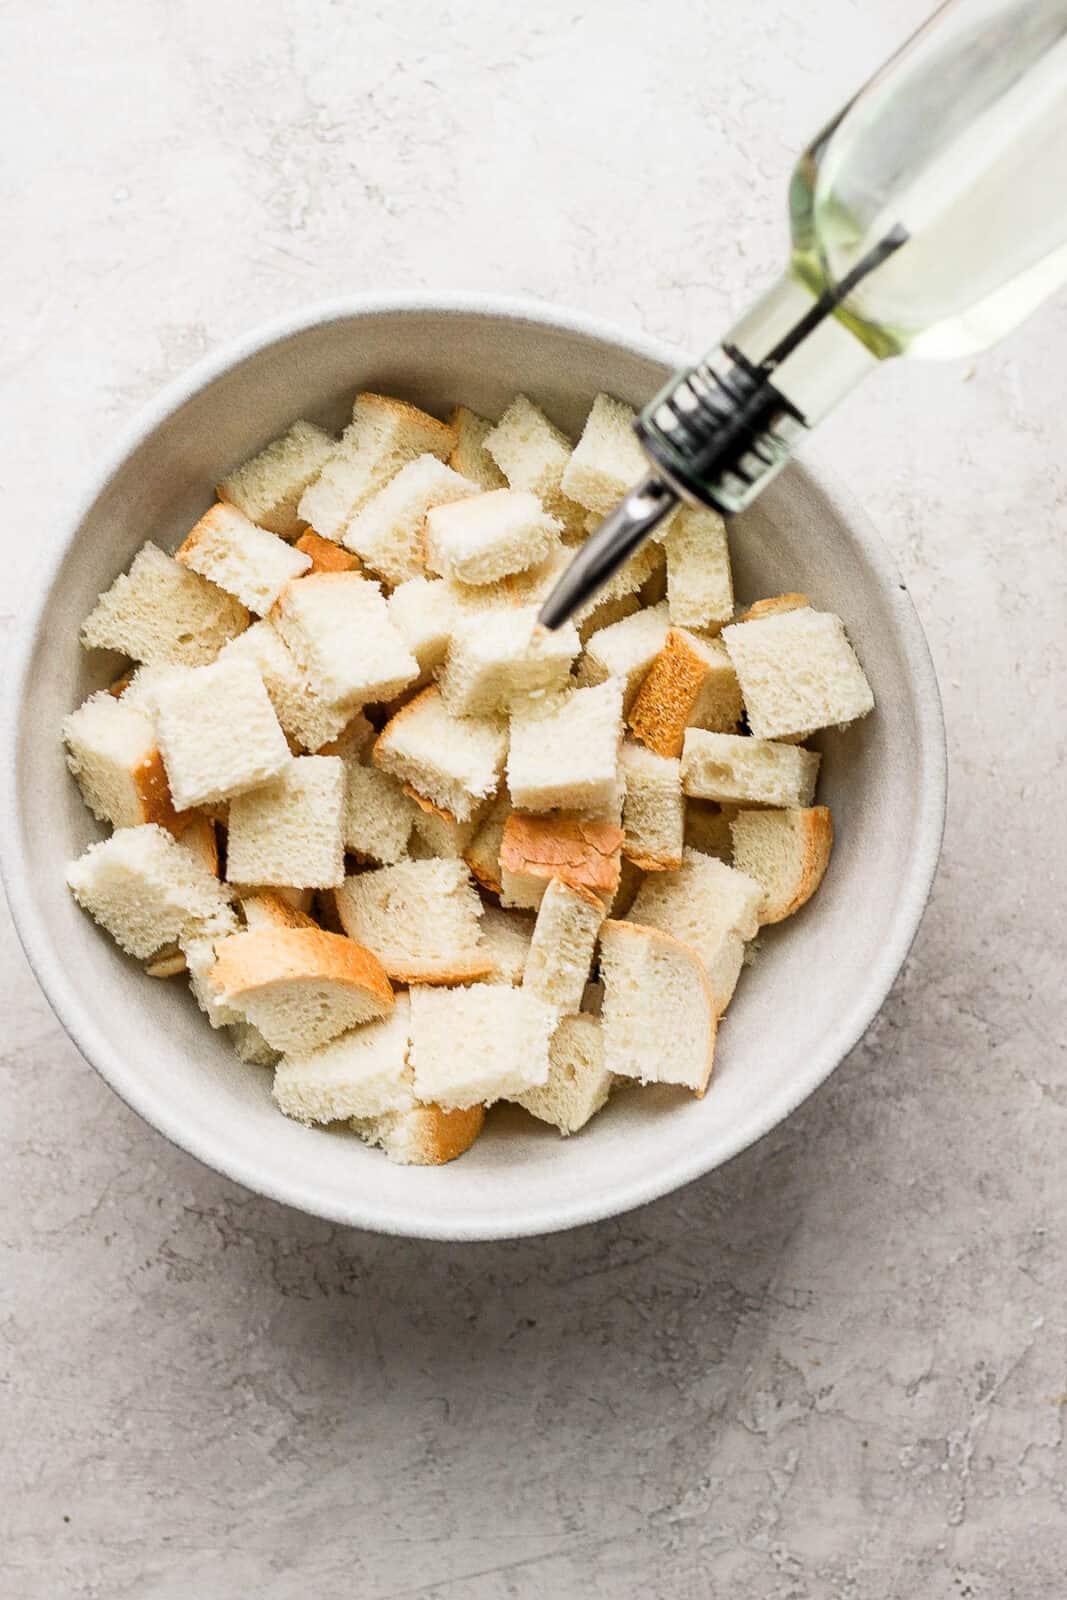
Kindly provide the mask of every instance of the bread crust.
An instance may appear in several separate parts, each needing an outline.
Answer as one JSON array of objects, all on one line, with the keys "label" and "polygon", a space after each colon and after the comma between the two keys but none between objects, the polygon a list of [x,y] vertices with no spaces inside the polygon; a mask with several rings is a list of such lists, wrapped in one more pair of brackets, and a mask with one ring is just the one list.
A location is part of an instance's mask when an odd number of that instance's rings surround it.
[{"label": "bread crust", "polygon": [[793,813],[799,819],[801,856],[794,892],[775,901],[769,898],[759,912],[760,926],[771,925],[786,919],[806,904],[820,886],[830,860],[834,837],[831,812],[827,806],[817,806],[806,808],[793,808]]},{"label": "bread crust", "polygon": [[293,547],[310,558],[312,564],[305,577],[331,572],[363,572],[362,564],[357,556],[332,541],[323,538],[308,528],[295,541]]},{"label": "bread crust", "polygon": [[537,816],[515,812],[506,820],[500,852],[501,869],[550,881],[557,877],[570,888],[585,891],[602,903],[610,903],[619,883],[621,849],[624,837],[623,830],[612,824],[584,819],[574,815]]},{"label": "bread crust", "polygon": [[695,949],[669,934],[642,924],[609,919],[602,925],[600,937],[640,938],[681,953],[691,967],[694,984],[702,989],[706,997],[711,1020],[706,1065],[701,1085],[692,1091],[698,1099],[703,1099],[712,1074],[718,1026],[721,1014],[717,1007],[713,990],[704,965]]},{"label": "bread crust", "polygon": [[376,955],[352,940],[317,928],[279,927],[231,934],[216,946],[216,962],[209,975],[211,983],[228,998],[239,998],[241,994],[266,989],[272,984],[302,978],[331,981],[360,990],[381,1006],[383,1015],[394,1007],[395,999],[390,981]]},{"label": "bread crust", "polygon": [[627,717],[628,724],[635,737],[659,756],[675,758],[681,755],[686,729],[701,687],[708,672],[708,664],[689,642],[682,630],[673,628],[668,631],[665,645],[655,658],[638,691]]},{"label": "bread crust", "polygon": [[807,595],[799,592],[789,592],[765,598],[756,602],[746,610],[735,620],[738,624],[793,610],[808,608],[811,603]]},{"label": "bread crust", "polygon": [[254,894],[242,897],[242,908],[246,902],[253,902],[273,926],[280,928],[298,929],[303,928],[317,929],[319,925],[313,918],[287,902],[279,895],[270,889],[263,889]]},{"label": "bread crust", "polygon": [[[157,823],[179,838],[192,821],[192,813],[178,813],[174,808],[166,773],[158,746],[153,748],[143,761],[130,771],[142,813],[142,822]],[[215,870],[217,875],[217,855]]]}]

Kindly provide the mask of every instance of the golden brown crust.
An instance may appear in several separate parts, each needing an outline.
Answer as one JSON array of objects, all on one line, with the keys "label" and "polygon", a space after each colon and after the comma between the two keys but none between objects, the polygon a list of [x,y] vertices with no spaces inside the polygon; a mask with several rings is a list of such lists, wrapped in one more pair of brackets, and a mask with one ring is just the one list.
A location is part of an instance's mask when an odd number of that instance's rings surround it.
[{"label": "golden brown crust", "polygon": [[141,810],[143,823],[158,823],[179,838],[189,824],[188,813],[180,814],[175,811],[170,792],[168,780],[159,750],[154,746],[141,763],[132,769],[131,774]]},{"label": "golden brown crust", "polygon": [[247,905],[252,904],[255,910],[274,927],[297,929],[302,928],[318,928],[318,923],[310,916],[290,904],[279,895],[270,889],[263,889],[252,895],[242,897],[242,907],[245,911],[247,921]]},{"label": "golden brown crust", "polygon": [[214,504],[199,520],[190,531],[181,545],[175,553],[175,559],[184,565],[188,565],[190,556],[194,554],[198,547],[207,536],[215,531],[215,526],[219,512],[243,515],[236,506],[219,501]]},{"label": "golden brown crust", "polygon": [[301,979],[332,981],[360,991],[381,1006],[383,1014],[394,1006],[393,989],[377,956],[353,940],[318,929],[270,928],[232,934],[216,945],[216,962],[210,974],[210,982],[228,997],[239,997],[242,993],[261,990],[279,982]]},{"label": "golden brown crust", "polygon": [[664,647],[655,658],[639,689],[627,718],[629,726],[635,737],[658,755],[673,758],[680,756],[688,723],[708,670],[708,663],[694,648],[682,630],[670,629]]},{"label": "golden brown crust", "polygon": [[787,897],[774,901],[767,898],[759,913],[760,926],[770,925],[786,919],[800,909],[814,894],[821,884],[829,862],[833,844],[833,827],[830,809],[824,806],[806,808],[794,808],[793,813],[798,822],[801,856],[795,891]]},{"label": "golden brown crust", "polygon": [[307,576],[330,572],[363,572],[359,558],[339,545],[323,538],[309,529],[294,542],[294,548],[309,557],[312,563]]},{"label": "golden brown crust", "polygon": [[454,429],[409,402],[371,392],[361,392],[356,396],[355,407],[392,413],[436,436],[435,454],[439,452],[443,460],[455,449],[458,440]]},{"label": "golden brown crust", "polygon": [[409,782],[403,782],[401,786],[405,794],[415,802],[423,811],[435,815],[445,822],[455,825],[458,820],[455,814],[440,806],[419,793]]},{"label": "golden brown crust", "polygon": [[765,598],[756,602],[737,618],[738,624],[793,610],[810,607],[810,601],[807,595],[799,592],[788,592],[779,595]]},{"label": "golden brown crust", "polygon": [[418,1118],[418,1131],[412,1142],[412,1164],[425,1165],[437,1165],[449,1162],[468,1150],[481,1132],[486,1117],[483,1104],[460,1110],[445,1110],[435,1103],[419,1106],[408,1116]]},{"label": "golden brown crust", "polygon": [[394,961],[382,956],[383,965],[390,979],[401,984],[416,984],[424,986],[451,986],[476,981],[493,976],[496,970],[496,962],[490,955],[470,959],[466,962],[456,962],[446,970],[442,971],[439,964],[422,963],[416,960],[399,959]]},{"label": "golden brown crust", "polygon": [[617,920],[607,920],[601,927],[600,938],[622,937],[626,938],[639,937],[662,947],[671,948],[691,967],[693,983],[702,989],[706,997],[710,1019],[710,1027],[706,1066],[701,1085],[692,1091],[698,1099],[704,1097],[713,1069],[718,1024],[721,1016],[707,972],[697,951],[672,935],[639,923]]},{"label": "golden brown crust", "polygon": [[108,687],[108,693],[116,699],[120,699],[132,681],[136,668],[130,667]]},{"label": "golden brown crust", "polygon": [[217,835],[213,821],[198,809],[177,814],[175,826],[170,829],[178,839],[190,849],[213,876],[218,877],[220,862]]},{"label": "golden brown crust", "polygon": [[636,867],[643,871],[659,871],[678,870],[681,865],[681,855],[657,856],[638,853],[624,849],[624,855]]},{"label": "golden brown crust", "polygon": [[571,888],[587,890],[605,903],[609,903],[618,888],[623,829],[608,823],[588,820],[569,814],[542,817],[515,812],[506,820],[500,851],[500,865],[506,871],[548,881],[557,877]]}]

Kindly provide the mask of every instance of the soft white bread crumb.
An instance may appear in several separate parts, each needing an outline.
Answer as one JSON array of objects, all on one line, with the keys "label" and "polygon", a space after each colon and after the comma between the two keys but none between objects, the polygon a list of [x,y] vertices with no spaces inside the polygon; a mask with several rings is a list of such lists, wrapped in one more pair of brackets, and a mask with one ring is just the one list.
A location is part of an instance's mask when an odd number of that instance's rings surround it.
[{"label": "soft white bread crumb", "polygon": [[458,983],[490,975],[493,965],[491,957],[481,944],[479,925],[483,907],[462,861],[427,860],[404,862],[347,878],[334,896],[338,915],[348,936],[373,951],[387,973],[397,981],[433,984]]},{"label": "soft white bread crumb", "polygon": [[545,1085],[516,1096],[517,1103],[537,1118],[556,1127],[564,1137],[579,1131],[607,1102],[614,1078],[606,1064],[602,1026],[599,1016],[580,1014],[563,1017],[553,1033],[549,1049],[549,1075]]},{"label": "soft white bread crumb", "polygon": [[730,824],[736,809],[732,806],[722,808],[715,803],[688,797],[686,801],[685,816],[684,843],[706,855],[714,856],[729,865],[732,861],[732,844]]},{"label": "soft white bread crumb", "polygon": [[691,729],[686,732],[682,757],[682,781],[686,794],[729,804],[783,806],[809,806],[813,797],[820,763],[819,754],[794,745],[775,743],[767,740]]},{"label": "soft white bread crumb", "polygon": [[398,585],[388,598],[389,618],[419,665],[420,680],[426,680],[443,663],[449,646],[456,613],[456,608],[450,588],[443,580],[418,576]]},{"label": "soft white bread crumb", "polygon": [[260,673],[249,660],[227,659],[174,673],[155,690],[157,736],[174,804],[179,810],[235,796],[276,776],[292,758]]},{"label": "soft white bread crumb", "polygon": [[560,522],[548,514],[532,492],[505,488],[434,506],[426,517],[426,558],[428,567],[451,581],[474,585],[485,585],[540,564],[559,544]]},{"label": "soft white bread crumb", "polygon": [[601,392],[596,396],[579,440],[568,462],[561,481],[562,492],[591,512],[603,518],[614,508],[631,487],[648,474],[649,462],[636,437],[633,427],[636,414],[630,406]]},{"label": "soft white bread crumb", "polygon": [[418,1104],[413,1100],[408,1107],[370,1119],[352,1119],[351,1128],[369,1145],[380,1147],[391,1162],[403,1165],[433,1166],[448,1163],[469,1149],[480,1133],[485,1119],[485,1108],[480,1104],[466,1109],[446,1111],[439,1106]]},{"label": "soft white bread crumb", "polygon": [[140,662],[194,666],[211,662],[225,643],[248,626],[249,614],[241,603],[149,542],[140,549],[127,574],[120,575],[100,598],[80,629],[84,647],[116,650]]},{"label": "soft white bread crumb", "polygon": [[302,578],[286,586],[270,617],[318,693],[331,699],[368,702],[387,700],[418,678],[419,665],[390,620],[387,604],[377,584],[355,573],[329,573]]},{"label": "soft white bread crumb", "polygon": [[686,728],[693,724],[718,732],[731,732],[738,727],[743,710],[740,689],[726,650],[718,640],[703,640],[681,628],[670,628],[664,646],[649,667],[631,707],[627,719],[635,737],[660,756],[676,757],[681,754]]},{"label": "soft white bread crumb", "polygon": [[494,969],[487,982],[517,985],[522,982],[534,927],[533,917],[488,904],[483,910],[481,921],[482,945],[494,962]]},{"label": "soft white bread crumb", "polygon": [[598,934],[605,912],[604,903],[587,889],[572,886],[557,878],[548,884],[539,907],[522,985],[561,1014],[578,1011],[590,973]]},{"label": "soft white bread crumb", "polygon": [[512,712],[507,770],[508,784],[514,806],[531,811],[544,811],[556,808],[587,809],[610,806],[617,795],[618,754],[622,731],[622,682],[611,678],[602,684],[533,702]]},{"label": "soft white bread crumb", "polygon": [[480,490],[489,491],[505,486],[506,481],[503,474],[485,448],[485,439],[494,427],[493,423],[464,406],[460,405],[455,407],[447,420],[456,435],[456,443],[447,463],[453,470],[476,483]]},{"label": "soft white bread crumb", "polygon": [[330,572],[363,572],[362,564],[356,555],[335,543],[324,539],[311,530],[307,530],[294,541],[293,548],[307,556],[311,564],[310,574]]},{"label": "soft white bread crumb", "polygon": [[293,759],[275,779],[233,799],[229,809],[227,871],[232,882],[314,888],[337,887],[344,879],[345,767],[338,757],[304,756]]},{"label": "soft white bread crumb", "polygon": [[703,1096],[711,1074],[717,1026],[717,1012],[703,966],[695,951],[662,931],[626,922],[608,921],[601,928],[600,969],[604,990],[602,1019],[605,1067],[612,1073],[647,1083],[675,1083]]},{"label": "soft white bread crumb", "polygon": [[175,559],[234,596],[252,612],[263,615],[273,606],[285,584],[309,571],[312,563],[310,557],[293,548],[278,536],[258,526],[232,505],[219,501],[205,513],[190,532],[176,553]]},{"label": "soft white bread crumb", "polygon": [[235,1025],[242,1020],[240,1011],[226,1003],[211,978],[216,962],[216,946],[224,939],[240,931],[238,922],[228,904],[223,910],[193,924],[180,936],[179,946],[185,958],[191,990],[196,1001],[214,1029]]},{"label": "soft white bread crumb", "polygon": [[721,1013],[732,996],[742,964],[743,942],[756,935],[762,887],[754,880],[711,857],[686,849],[678,872],[649,874],[642,884],[627,915],[630,921],[668,933],[697,952],[707,971],[717,1010]]},{"label": "soft white bread crumb", "polygon": [[874,706],[873,693],[839,618],[834,614],[799,608],[744,622],[724,630],[722,637],[740,681],[752,734],[764,738],[804,737],[820,728],[846,724],[867,714]]},{"label": "soft white bread crumb", "polygon": [[417,1098],[449,1108],[463,1108],[517,1095],[548,1080],[549,1042],[556,1020],[555,1012],[526,989],[483,983],[450,989],[412,988],[410,995],[414,1085]]},{"label": "soft white bread crumb", "polygon": [[[156,690],[176,673],[180,674],[185,669],[171,664],[142,664],[106,691],[109,695],[120,700],[126,708],[138,710],[154,721],[156,714]],[[228,651],[237,646],[237,638],[223,646],[223,650]],[[237,637],[243,640],[252,629],[248,629]]]},{"label": "soft white bread crumb", "polygon": [[692,628],[713,628],[731,620],[734,607],[733,585],[725,520],[711,508],[682,507],[663,540],[666,557],[667,596],[672,624]]},{"label": "soft white bread crumb", "polygon": [[340,756],[344,761],[361,762],[366,758],[377,735],[377,731],[361,710],[357,711],[350,719],[340,733],[325,745],[318,748],[316,753]]},{"label": "soft white bread crumb", "polygon": [[582,685],[595,685],[613,676],[624,683],[623,707],[628,712],[646,674],[665,645],[670,624],[666,604],[662,603],[653,607],[639,610],[589,636],[578,669],[578,682]]},{"label": "soft white bread crumb", "polygon": [[831,815],[827,807],[739,810],[730,823],[735,867],[759,883],[763,892],[759,913],[760,924],[777,923],[801,908],[819,887],[829,861],[833,839]]},{"label": "soft white bread crumb", "polygon": [[638,595],[632,593],[589,604],[582,609],[576,621],[583,648],[588,648],[590,642],[595,634],[642,610]]},{"label": "soft white bread crumb", "polygon": [[229,1024],[228,1029],[235,1052],[240,1060],[251,1065],[273,1067],[281,1060],[281,1053],[270,1046],[252,1023],[241,1020]]},{"label": "soft white bread crumb", "polygon": [[512,811],[510,797],[504,789],[497,797],[485,815],[478,823],[475,833],[463,851],[463,855],[473,875],[483,888],[499,896],[502,886],[501,877],[500,852],[506,822]]},{"label": "soft white bread crumb", "polygon": [[268,928],[233,935],[219,942],[209,980],[221,999],[257,1028],[270,1045],[284,1053],[309,1050],[357,1025],[387,1015],[395,1003],[390,983],[376,957],[351,940],[319,929]]},{"label": "soft white bread crumb", "polygon": [[363,506],[347,525],[342,542],[393,586],[426,572],[427,516],[432,510],[479,494],[479,485],[459,474],[429,453],[409,462]]},{"label": "soft white bread crumb", "polygon": [[534,816],[513,812],[506,820],[499,852],[502,904],[530,909],[538,909],[549,881],[557,877],[574,887],[587,889],[607,905],[618,888],[623,830],[613,824],[572,815]]},{"label": "soft white bread crumb", "polygon": [[454,718],[448,710],[437,687],[432,685],[414,698],[386,724],[374,746],[373,763],[394,775],[414,793],[459,821],[469,820],[484,802],[496,793],[504,767],[508,741],[507,728],[495,719]]},{"label": "soft white bread crumb", "polygon": [[645,871],[676,870],[682,859],[686,801],[681,788],[681,768],[679,760],[659,756],[642,746],[626,741],[620,751],[620,769],[626,786],[623,810],[624,854]]},{"label": "soft white bread crumb", "polygon": [[567,536],[579,537],[583,530],[586,511],[562,491],[561,481],[571,454],[571,442],[527,396],[518,395],[492,430],[484,437],[484,447],[503,473],[512,488],[529,491],[536,495],[546,510],[562,522]]},{"label": "soft white bread crumb", "polygon": [[[218,660],[250,660],[258,669],[282,730],[306,751],[319,751],[326,744],[339,738],[355,719],[351,695],[336,699],[319,692],[275,628],[267,620],[256,623],[223,649]],[[365,719],[361,719],[369,735],[372,731]]]},{"label": "soft white bread crumb", "polygon": [[406,995],[400,994],[392,1011],[381,1020],[369,1022],[311,1050],[290,1052],[278,1063],[273,1082],[273,1099],[283,1113],[306,1124],[326,1123],[347,1119],[376,1117],[387,1111],[403,1109],[412,1103],[407,1060],[409,1041],[409,1007]]},{"label": "soft white bread crumb", "polygon": [[120,829],[106,839],[92,845],[68,867],[66,881],[78,903],[99,923],[127,953],[142,959],[177,941],[190,927],[227,910],[226,893],[215,877],[173,838],[171,834],[154,823]]},{"label": "soft white bread crumb", "polygon": [[308,421],[298,420],[282,435],[227,476],[217,487],[219,498],[235,506],[259,526],[285,538],[292,538],[302,526],[296,508],[304,491],[318,475],[337,447],[328,433]]},{"label": "soft white bread crumb", "polygon": [[323,537],[339,541],[351,517],[408,462],[428,453],[444,461],[456,445],[453,430],[409,403],[371,393],[362,393],[356,396],[352,420],[330,457],[300,498],[297,515]]},{"label": "soft white bread crumb", "polygon": [[465,822],[459,822],[439,811],[424,809],[412,800],[415,811],[411,841],[409,849],[412,856],[419,859],[438,858],[456,860],[463,858],[481,823],[483,810]]},{"label": "soft white bread crumb", "polygon": [[381,865],[394,865],[406,855],[414,820],[423,814],[394,777],[376,768],[363,766],[348,760],[345,764],[345,800],[343,827],[345,849],[364,860]]},{"label": "soft white bread crumb", "polygon": [[462,618],[456,622],[443,671],[439,678],[440,690],[448,708],[455,716],[484,716],[503,712],[524,702],[528,696],[563,690],[570,682],[570,667],[581,646],[577,633],[571,622],[545,635],[535,635],[537,610],[533,606],[496,611],[480,616]]},{"label": "soft white bread crumb", "polygon": [[145,823],[157,823],[174,831],[177,822],[151,716],[100,690],[64,719],[61,729],[67,749],[67,765],[77,781],[85,803],[97,818],[119,829]]}]

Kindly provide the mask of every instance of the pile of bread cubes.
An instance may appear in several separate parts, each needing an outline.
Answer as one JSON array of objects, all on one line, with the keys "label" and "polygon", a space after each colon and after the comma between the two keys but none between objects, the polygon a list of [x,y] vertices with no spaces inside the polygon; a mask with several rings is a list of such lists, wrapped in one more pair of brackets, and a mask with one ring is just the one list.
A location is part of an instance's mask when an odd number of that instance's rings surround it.
[{"label": "pile of bread cubes", "polygon": [[228,1030],[240,1059],[272,1070],[276,1106],[302,1123],[348,1127],[399,1163],[440,1164],[471,1147],[491,1103],[510,1100],[569,1136],[626,1083],[669,1083],[702,1097],[711,1074],[717,1029],[759,928],[794,913],[818,887],[831,852],[831,815],[812,803],[821,757],[799,741],[867,714],[874,698],[840,621],[797,594],[768,597],[736,616],[725,525],[713,511],[683,507],[574,620],[551,634],[536,629],[537,609],[580,543],[646,469],[627,405],[599,394],[576,446],[524,395],[494,424],[460,405],[445,424],[402,400],[361,392],[341,440],[302,420],[232,473],[174,556],[147,542],[83,623],[82,644],[127,657],[127,670],[65,719],[68,764],[92,813],[113,830],[68,868],[75,899],[156,979],[185,975],[210,1025]]}]

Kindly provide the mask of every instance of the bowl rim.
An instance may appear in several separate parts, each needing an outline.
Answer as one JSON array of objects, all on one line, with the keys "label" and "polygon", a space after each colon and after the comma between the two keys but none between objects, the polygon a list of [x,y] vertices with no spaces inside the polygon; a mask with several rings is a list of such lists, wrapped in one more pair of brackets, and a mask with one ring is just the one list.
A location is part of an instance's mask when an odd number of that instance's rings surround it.
[{"label": "bowl rim", "polygon": [[82,1056],[143,1121],[210,1168],[267,1198],[342,1225],[393,1235],[459,1242],[537,1236],[622,1214],[676,1190],[736,1156],[791,1114],[833,1071],[862,1038],[882,1006],[911,948],[933,885],[944,831],[947,785],[947,751],[941,698],[930,652],[915,606],[890,554],[858,500],[824,465],[795,461],[792,468],[835,504],[889,600],[916,698],[924,783],[917,799],[915,851],[892,936],[858,994],[794,1079],[741,1125],[714,1161],[696,1154],[625,1184],[559,1207],[541,1205],[515,1217],[488,1215],[467,1226],[437,1222],[431,1209],[417,1223],[382,1208],[324,1202],[297,1178],[266,1171],[231,1153],[223,1136],[184,1127],[180,1110],[157,1098],[84,1010],[64,968],[21,865],[17,780],[20,709],[35,644],[57,576],[82,522],[130,454],[190,398],[250,356],[315,326],[380,314],[452,315],[525,324],[582,336],[675,368],[686,358],[669,345],[588,314],[523,297],[465,292],[393,292],[336,296],[272,319],[221,345],[166,386],[125,425],[88,484],[59,515],[58,530],[30,577],[29,590],[9,642],[0,743],[0,870],[15,928],[34,976],[57,1017]]}]

